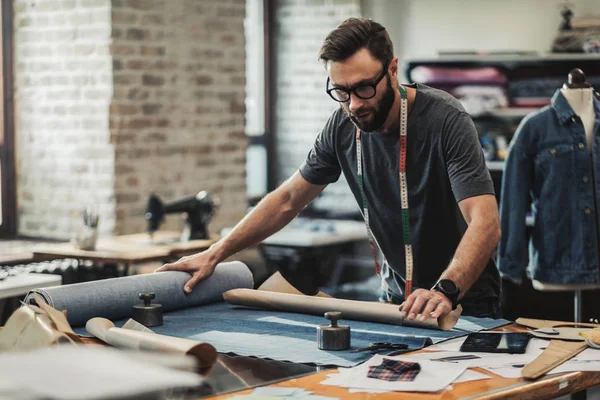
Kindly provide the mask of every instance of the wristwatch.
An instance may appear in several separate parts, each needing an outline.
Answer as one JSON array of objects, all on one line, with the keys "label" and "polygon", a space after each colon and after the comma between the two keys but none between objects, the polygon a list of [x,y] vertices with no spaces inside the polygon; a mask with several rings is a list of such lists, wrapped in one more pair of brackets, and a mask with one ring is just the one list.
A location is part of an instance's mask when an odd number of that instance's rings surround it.
[{"label": "wristwatch", "polygon": [[431,290],[437,291],[443,294],[451,301],[453,310],[457,308],[458,302],[458,298],[460,294],[460,290],[457,284],[451,280],[447,279],[440,279],[436,284]]}]

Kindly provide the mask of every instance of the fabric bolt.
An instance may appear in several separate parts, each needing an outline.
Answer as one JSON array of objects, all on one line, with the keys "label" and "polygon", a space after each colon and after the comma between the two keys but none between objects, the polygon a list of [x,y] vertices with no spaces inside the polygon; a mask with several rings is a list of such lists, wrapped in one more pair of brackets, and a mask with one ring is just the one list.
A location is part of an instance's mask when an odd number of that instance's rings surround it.
[{"label": "fabric bolt", "polygon": [[[521,122],[511,142],[506,161],[502,183],[500,210],[502,237],[499,245],[498,266],[502,276],[520,285],[525,268],[530,279],[549,284],[595,284],[599,282],[599,267],[598,262],[599,244],[597,228],[600,221],[595,204],[600,198],[600,163],[596,162],[600,156],[600,100],[594,99],[595,119],[593,148],[591,156],[588,148],[584,126],[558,88],[552,99],[552,104],[527,116]],[[529,241],[527,240],[526,215],[530,207],[534,218],[534,224]]]},{"label": "fabric bolt", "polygon": [[[204,341],[214,346],[218,352],[310,364],[340,366],[349,367],[364,362],[372,356],[370,352],[352,353],[351,350],[367,347],[373,342],[406,343],[409,349],[415,350],[430,344],[484,329],[490,329],[507,324],[510,321],[499,319],[461,317],[453,330],[446,331],[381,324],[368,322],[341,320],[340,323],[351,326],[351,349],[344,351],[330,351],[318,350],[316,326],[329,323],[324,317],[284,312],[279,312],[236,306],[222,302],[178,310],[165,313],[162,326],[151,327],[156,333]],[[82,327],[74,330],[79,334],[87,334]],[[115,321],[115,326],[122,326],[127,320]],[[389,351],[383,351],[379,353],[388,355]]]},{"label": "fabric bolt", "polygon": [[184,285],[191,277],[187,272],[172,271],[115,278],[33,290],[26,295],[25,303],[30,304],[34,301],[32,293],[38,293],[51,306],[58,310],[66,310],[69,323],[74,327],[83,325],[92,317],[102,317],[110,319],[118,319],[131,316],[134,305],[144,304],[139,297],[139,293],[146,292],[155,292],[155,298],[151,303],[162,304],[163,312],[210,303],[222,301],[222,293],[227,290],[239,288],[253,288],[253,276],[246,265],[238,261],[219,264],[210,278],[201,282],[191,294],[186,295],[183,290]]},{"label": "fabric bolt", "polygon": [[384,358],[380,365],[369,367],[368,377],[371,378],[389,381],[413,381],[417,376],[421,370],[420,364],[415,362],[409,362]]}]

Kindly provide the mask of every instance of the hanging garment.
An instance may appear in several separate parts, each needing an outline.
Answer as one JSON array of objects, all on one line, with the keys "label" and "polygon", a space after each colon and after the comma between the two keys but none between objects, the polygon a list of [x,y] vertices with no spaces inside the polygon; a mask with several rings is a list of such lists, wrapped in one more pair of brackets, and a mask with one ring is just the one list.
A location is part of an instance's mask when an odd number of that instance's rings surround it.
[{"label": "hanging garment", "polygon": [[[543,283],[566,284],[595,284],[599,282],[598,258],[598,219],[596,203],[600,198],[600,162],[591,162],[600,159],[600,102],[594,98],[595,116],[593,149],[589,151],[583,124],[559,89],[554,94],[551,105],[547,106],[523,119],[512,140],[506,161],[502,185],[500,211],[502,237],[499,246],[498,267],[502,276],[520,285],[524,268],[528,265],[527,276]],[[526,214],[530,207],[535,220],[529,244],[526,240]]]}]

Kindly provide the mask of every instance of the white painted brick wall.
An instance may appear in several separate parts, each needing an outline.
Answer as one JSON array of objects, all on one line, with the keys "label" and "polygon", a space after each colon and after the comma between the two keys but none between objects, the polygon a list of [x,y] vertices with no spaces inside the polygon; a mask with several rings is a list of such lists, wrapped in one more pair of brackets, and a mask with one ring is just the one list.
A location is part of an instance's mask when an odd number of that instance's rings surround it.
[{"label": "white painted brick wall", "polygon": [[[115,90],[111,105],[111,138],[116,147],[116,170],[117,234],[146,231],[144,214],[148,196],[155,191],[165,202],[207,190],[221,199],[221,206],[210,228],[213,233],[238,222],[246,213],[245,152],[247,140],[244,133],[245,115],[245,43],[244,30],[245,0],[211,0],[195,1],[173,0],[133,1],[113,1],[113,45]],[[160,229],[179,229],[182,225],[180,215],[170,215]]]},{"label": "white painted brick wall", "polygon": [[91,202],[100,206],[100,228],[102,232],[111,232],[114,227],[114,149],[109,142],[108,121],[108,107],[112,91],[112,63],[109,51],[111,29],[109,0],[15,0],[14,5],[14,52],[15,122],[17,177],[17,193],[19,216],[18,232],[23,235],[69,239],[81,222],[80,209]]},{"label": "white painted brick wall", "polygon": [[[276,121],[277,140],[278,180],[281,182],[294,173],[305,158],[318,134],[333,111],[339,106],[325,93],[326,72],[322,63],[318,61],[318,53],[322,43],[329,32],[347,18],[360,16],[360,0],[279,0],[275,15],[276,25],[277,94]],[[315,208],[341,212],[357,211],[357,205],[343,177],[339,181],[329,186],[315,202]]]},{"label": "white painted brick wall", "polygon": [[[101,234],[145,232],[144,213],[148,196],[154,191],[168,202],[206,189],[221,199],[221,206],[210,228],[215,232],[238,221],[246,212],[244,105],[245,75],[244,0],[16,0],[14,5],[15,49],[15,105],[19,218],[19,234],[69,239],[81,223],[79,209],[91,203],[99,204]],[[182,225],[180,216],[169,216],[161,229],[179,229]]]}]

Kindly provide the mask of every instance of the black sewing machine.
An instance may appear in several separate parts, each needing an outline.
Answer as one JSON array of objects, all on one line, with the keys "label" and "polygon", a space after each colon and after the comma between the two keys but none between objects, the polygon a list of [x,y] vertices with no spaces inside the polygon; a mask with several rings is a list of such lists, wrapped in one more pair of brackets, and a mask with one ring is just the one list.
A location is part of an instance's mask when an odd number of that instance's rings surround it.
[{"label": "black sewing machine", "polygon": [[145,216],[148,226],[148,231],[151,235],[157,230],[164,219],[164,215],[171,213],[187,213],[186,225],[182,233],[182,241],[209,238],[208,229],[208,225],[215,213],[219,205],[211,196],[207,191],[201,191],[196,195],[187,197],[164,204],[157,195],[152,194],[149,199]]}]

